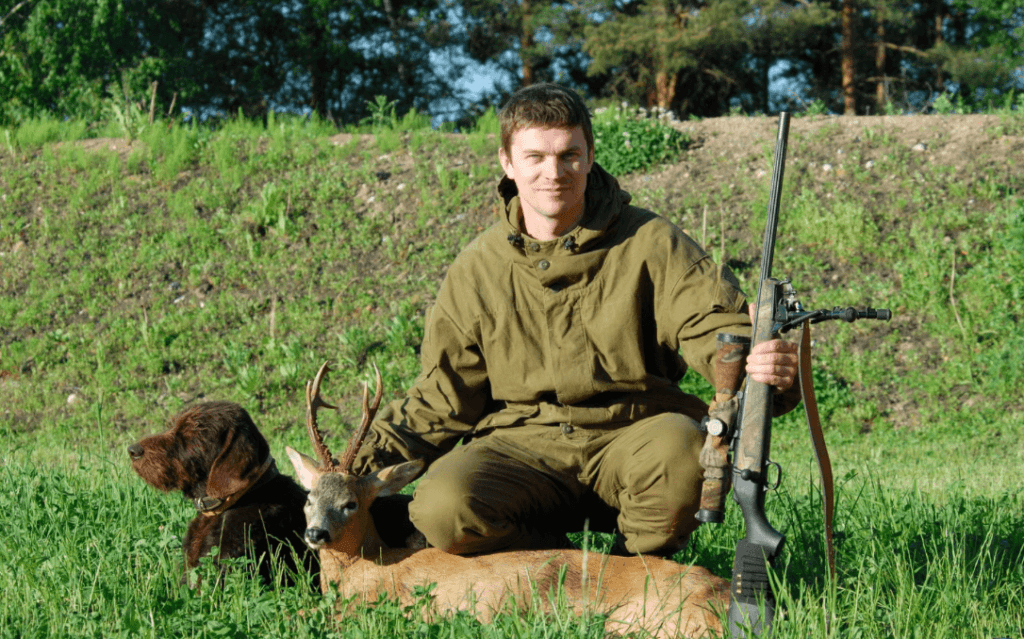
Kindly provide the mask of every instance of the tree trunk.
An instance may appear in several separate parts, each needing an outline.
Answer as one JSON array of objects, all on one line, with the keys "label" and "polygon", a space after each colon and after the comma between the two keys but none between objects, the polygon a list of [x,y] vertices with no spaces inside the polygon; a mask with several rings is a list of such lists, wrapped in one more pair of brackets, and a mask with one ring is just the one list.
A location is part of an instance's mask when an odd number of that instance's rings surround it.
[{"label": "tree trunk", "polygon": [[535,44],[532,26],[530,23],[530,0],[522,0],[521,4],[522,18],[522,30],[520,40],[520,50],[522,81],[522,86],[528,86],[534,84],[534,71],[529,52]]},{"label": "tree trunk", "polygon": [[328,82],[331,72],[323,54],[325,46],[323,25],[320,24],[312,7],[306,6],[303,10],[304,14],[302,29],[305,30],[309,45],[304,54],[306,58],[306,68],[310,77],[310,87],[309,106],[317,115],[321,121],[332,121],[328,107]]},{"label": "tree trunk", "polygon": [[395,53],[398,64],[397,72],[400,80],[403,85],[410,87],[414,84],[409,76],[407,66],[403,63],[404,58],[402,42],[399,26],[394,7],[391,0],[383,0],[385,11],[387,17],[392,38],[392,43],[395,48]]},{"label": "tree trunk", "polygon": [[841,65],[842,73],[842,85],[844,100],[844,115],[851,116],[856,114],[854,51],[854,0],[843,0],[841,15],[842,45],[841,51],[842,59]]},{"label": "tree trunk", "polygon": [[[937,46],[944,43],[943,26],[945,19],[948,15],[948,11],[943,0],[937,0],[935,19],[935,45]],[[936,71],[936,79],[937,89],[939,93],[944,92],[944,86],[943,71],[941,63],[938,63]]]},{"label": "tree trunk", "polygon": [[655,76],[656,96],[656,104],[663,109],[669,109],[674,99],[675,95],[677,75],[673,73],[669,73],[665,71],[658,71]]},{"label": "tree trunk", "polygon": [[886,64],[885,25],[884,16],[880,9],[877,17],[876,38],[876,59],[875,57],[877,83],[876,84],[876,103],[879,115],[884,113],[886,104],[886,88],[885,84]]},{"label": "tree trunk", "polygon": [[762,107],[762,113],[767,114],[771,111],[769,110],[770,98],[770,69],[773,57],[771,19],[769,18],[767,25],[767,37],[765,38],[766,48],[762,73],[763,102]]}]

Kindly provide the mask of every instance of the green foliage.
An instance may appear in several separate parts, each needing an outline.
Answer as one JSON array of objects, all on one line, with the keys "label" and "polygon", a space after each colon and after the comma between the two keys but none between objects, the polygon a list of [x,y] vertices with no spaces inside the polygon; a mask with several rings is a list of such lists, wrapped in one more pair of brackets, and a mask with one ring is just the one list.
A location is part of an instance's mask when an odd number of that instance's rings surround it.
[{"label": "green foliage", "polygon": [[147,124],[147,115],[142,109],[139,103],[131,102],[124,105],[120,104],[116,101],[108,101],[108,105],[111,118],[120,130],[121,134],[130,141],[134,140],[139,137],[144,130]]},{"label": "green foliage", "polygon": [[397,127],[398,119],[396,113],[397,100],[388,100],[386,96],[382,95],[376,95],[374,101],[366,103],[370,116],[361,121],[361,124],[368,124],[372,132],[376,133],[386,129],[393,129]]},{"label": "green foliage", "polygon": [[805,115],[827,115],[829,112],[827,105],[820,99],[815,99],[806,109],[804,112]]},{"label": "green foliage", "polygon": [[370,115],[360,120],[359,125],[346,127],[349,132],[363,132],[375,134],[377,146],[384,152],[389,152],[398,147],[400,133],[431,130],[431,121],[429,116],[412,108],[401,117],[397,115],[398,100],[388,100],[387,96],[377,95],[374,100],[366,102],[366,108]]},{"label": "green foliage", "polygon": [[500,135],[500,122],[497,113],[493,107],[489,107],[477,118],[470,130],[470,134],[485,135],[492,135],[496,136]]},{"label": "green foliage", "polygon": [[613,175],[623,175],[631,172],[642,171],[673,160],[688,146],[690,141],[686,135],[666,124],[655,114],[648,114],[645,109],[631,109],[624,105],[618,108],[596,110],[593,122],[593,129],[596,161]]},{"label": "green foliage", "polygon": [[5,139],[8,149],[12,152],[16,151],[29,152],[38,150],[48,143],[69,141],[82,139],[86,137],[87,129],[86,123],[82,121],[63,122],[45,115],[41,117],[28,119],[18,126],[5,132]]},{"label": "green foliage", "polygon": [[955,112],[962,113],[962,111],[949,97],[947,93],[942,93],[932,102],[932,107],[936,114],[947,115]]}]

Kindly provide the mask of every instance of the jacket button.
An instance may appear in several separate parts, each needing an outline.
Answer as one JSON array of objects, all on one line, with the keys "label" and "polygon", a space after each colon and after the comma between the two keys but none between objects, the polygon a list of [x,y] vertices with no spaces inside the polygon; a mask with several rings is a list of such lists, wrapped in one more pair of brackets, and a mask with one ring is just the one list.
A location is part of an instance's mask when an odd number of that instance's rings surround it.
[{"label": "jacket button", "polygon": [[561,432],[566,435],[571,434],[574,430],[573,426],[567,423],[560,424]]},{"label": "jacket button", "polygon": [[540,250],[540,246],[538,243],[534,242],[535,243],[531,243],[529,248],[533,251],[535,251],[535,252]]},{"label": "jacket button", "polygon": [[550,262],[546,260],[540,260],[537,264],[538,268],[541,270],[546,270],[550,267]]}]

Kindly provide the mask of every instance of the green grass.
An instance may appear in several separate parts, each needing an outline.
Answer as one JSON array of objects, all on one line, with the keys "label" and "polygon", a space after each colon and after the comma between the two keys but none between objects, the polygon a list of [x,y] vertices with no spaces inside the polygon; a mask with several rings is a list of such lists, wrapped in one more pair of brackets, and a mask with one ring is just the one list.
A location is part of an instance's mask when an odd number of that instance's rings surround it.
[{"label": "green grass", "polygon": [[[263,589],[237,571],[228,575],[224,588],[191,589],[180,584],[180,535],[194,511],[177,495],[161,495],[142,484],[119,458],[64,451],[62,464],[42,467],[22,461],[17,450],[0,463],[0,522],[5,532],[0,544],[5,560],[0,580],[5,596],[0,604],[0,637],[224,637],[262,636],[273,637],[602,637],[600,617],[581,621],[562,611],[553,619],[538,612],[501,616],[487,626],[461,615],[446,619],[423,619],[391,602],[381,602],[371,611],[337,620],[330,614],[337,599],[298,588]],[[1019,524],[1024,499],[1019,491],[1001,496],[978,496],[955,491],[941,504],[924,491],[893,489],[879,476],[860,478],[848,475],[840,481],[836,526],[838,579],[832,584],[824,577],[819,495],[807,484],[782,489],[769,496],[769,517],[788,537],[779,572],[780,619],[776,636],[979,637],[1019,636],[1024,627],[1024,534]],[[700,563],[721,574],[728,574],[741,521],[734,508],[721,527],[702,527],[680,561]],[[213,577],[209,565],[194,571],[208,583]]]},{"label": "green grass", "polygon": [[[381,105],[376,138],[331,138],[335,131],[318,122],[274,116],[263,124],[232,120],[219,130],[168,124],[140,128],[133,145],[87,151],[74,141],[101,129],[39,121],[0,133],[0,369],[0,473],[1,572],[0,637],[91,636],[600,637],[600,621],[508,615],[487,626],[465,617],[426,621],[384,601],[371,612],[333,620],[333,599],[293,588],[265,591],[234,575],[223,590],[180,587],[180,536],[193,512],[179,496],[158,494],[132,475],[123,448],[141,436],[164,429],[167,417],[198,398],[236,400],[252,413],[280,459],[286,444],[305,450],[303,385],[327,358],[337,363],[324,393],[345,408],[326,428],[339,441],[358,416],[358,393],[376,361],[391,397],[415,379],[424,317],[447,265],[467,242],[493,220],[496,134],[492,113],[467,135],[445,134],[394,116]],[[780,563],[781,637],[1016,637],[1024,633],[1024,549],[1020,468],[1024,467],[1022,334],[1024,229],[1021,168],[1014,161],[979,157],[961,172],[911,154],[894,134],[867,125],[841,162],[827,142],[842,129],[828,120],[816,132],[791,140],[797,161],[787,175],[776,272],[791,278],[809,308],[870,304],[894,309],[892,323],[815,326],[815,382],[840,487],[837,515],[839,579],[832,584],[823,579],[821,516],[807,436],[799,412],[775,421],[772,455],[785,469],[782,487],[767,498],[770,520],[789,537]],[[622,176],[641,204],[689,225],[708,209],[712,234],[728,236],[725,254],[748,291],[757,272],[766,195],[736,165],[736,176],[720,182],[646,185],[647,174]],[[725,526],[701,528],[679,561],[697,562],[727,577],[741,526],[738,510],[730,508]],[[825,181],[806,166],[827,161],[849,177]],[[683,387],[708,398],[708,383],[690,375]],[[644,162],[665,160],[643,150]]]}]

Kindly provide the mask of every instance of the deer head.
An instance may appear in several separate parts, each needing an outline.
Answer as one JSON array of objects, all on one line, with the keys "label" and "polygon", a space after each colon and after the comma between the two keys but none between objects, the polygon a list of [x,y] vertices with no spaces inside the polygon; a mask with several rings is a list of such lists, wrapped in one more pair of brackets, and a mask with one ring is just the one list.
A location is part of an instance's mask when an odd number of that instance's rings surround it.
[{"label": "deer head", "polygon": [[304,507],[307,525],[303,540],[314,550],[328,548],[356,556],[376,555],[385,546],[378,535],[368,507],[376,498],[396,493],[413,479],[423,468],[423,462],[416,460],[388,467],[362,477],[352,475],[352,463],[367,434],[382,397],[382,378],[375,365],[376,391],[372,405],[369,400],[368,386],[364,385],[362,405],[362,419],[340,461],[336,462],[325,444],[317,423],[317,410],[321,407],[336,408],[322,399],[319,388],[330,366],[326,362],[306,388],[307,412],[307,430],[319,461],[288,447],[286,449],[299,481],[310,492]]}]

